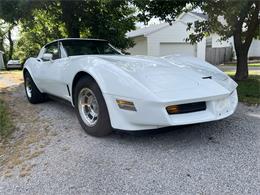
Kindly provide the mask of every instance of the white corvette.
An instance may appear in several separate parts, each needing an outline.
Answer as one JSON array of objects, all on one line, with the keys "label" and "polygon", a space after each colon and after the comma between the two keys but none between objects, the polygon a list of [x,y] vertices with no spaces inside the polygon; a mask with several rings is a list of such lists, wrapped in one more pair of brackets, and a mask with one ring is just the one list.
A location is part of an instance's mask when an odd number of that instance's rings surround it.
[{"label": "white corvette", "polygon": [[234,113],[238,102],[236,89],[237,85],[232,79],[212,65],[193,57],[181,56],[150,57],[146,56],[127,56],[120,53],[105,40],[85,39],[60,39],[44,46],[39,53],[38,57],[28,59],[24,66],[25,91],[29,101],[33,104],[43,102],[47,94],[61,98],[68,101],[74,106],[80,123],[87,133],[96,136],[103,136],[109,134],[113,129],[134,130],[154,129],[169,126],[192,124],[222,119]]}]

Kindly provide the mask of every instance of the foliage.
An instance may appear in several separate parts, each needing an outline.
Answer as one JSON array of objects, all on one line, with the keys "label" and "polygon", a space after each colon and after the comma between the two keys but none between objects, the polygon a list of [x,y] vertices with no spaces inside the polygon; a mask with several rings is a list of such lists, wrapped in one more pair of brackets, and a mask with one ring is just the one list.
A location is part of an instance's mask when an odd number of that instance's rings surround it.
[{"label": "foliage", "polygon": [[133,4],[137,6],[139,8],[140,12],[138,16],[141,21],[148,22],[151,18],[155,17],[159,17],[160,19],[165,21],[171,23],[175,20],[178,15],[185,11],[188,11],[202,4],[202,0],[178,0],[172,1],[168,0],[164,1],[158,0],[132,0]]},{"label": "foliage", "polygon": [[190,24],[188,29],[194,28],[194,33],[191,34],[189,38],[193,43],[201,40],[207,34],[216,33],[221,36],[221,40],[226,40],[233,36],[234,41],[234,45],[236,53],[237,59],[237,70],[235,76],[236,80],[243,80],[248,78],[248,65],[247,61],[248,53],[250,46],[254,37],[259,37],[260,19],[259,11],[260,9],[260,1],[246,0],[248,1],[242,0],[233,1],[231,0],[211,0],[213,1],[208,1],[202,4],[202,9],[208,16],[208,21],[197,21],[195,26]]},{"label": "foliage", "polygon": [[24,61],[30,56],[36,56],[42,46],[49,42],[59,38],[64,37],[66,36],[64,24],[60,21],[59,22],[58,18],[54,15],[51,13],[59,11],[52,7],[52,11],[48,10],[49,11],[43,10],[35,10],[32,15],[33,15],[33,20],[31,20],[25,21],[20,24],[20,37],[17,43],[17,51],[16,55],[18,56],[20,60]]},{"label": "foliage", "polygon": [[[88,31],[91,38],[99,38],[106,39],[118,48],[123,49],[133,46],[133,41],[125,37],[126,32],[135,29],[135,25],[136,17],[134,16],[135,10],[132,6],[129,6],[129,2],[126,0],[117,1],[119,0],[107,0],[85,1],[66,1],[60,0],[61,19],[64,23],[69,37],[80,37],[82,34],[82,32]],[[73,9],[73,12],[70,10]]]},{"label": "foliage", "polygon": [[[259,32],[259,23],[252,23],[254,18],[253,17],[255,13],[259,14],[259,7],[257,10],[255,5],[260,3],[259,2],[250,0],[249,1],[241,0],[234,1],[230,0],[214,0],[203,3],[201,9],[207,14],[209,19],[206,21],[197,21],[195,25],[190,25],[190,28],[195,28],[195,31],[190,38],[191,42],[198,42],[204,37],[205,33],[209,34],[216,33],[221,36],[221,40],[226,40],[232,36],[236,30],[241,30],[241,36],[242,42],[245,42],[248,35],[250,33],[254,34],[256,37]],[[249,26],[254,24],[254,26]]]},{"label": "foliage", "polygon": [[19,25],[20,33],[20,39],[16,45],[17,47],[17,55],[23,60],[29,56],[34,55],[39,51],[39,48],[51,40],[59,38],[70,37],[86,37],[107,39],[107,40],[120,49],[124,49],[133,46],[133,41],[125,37],[126,32],[135,29],[135,25],[136,17],[134,16],[135,10],[133,6],[130,6],[128,0],[117,1],[119,0],[107,0],[85,1],[59,0],[51,1],[45,0],[41,1],[25,0],[14,0],[10,1],[6,0],[0,0],[0,19],[3,19],[7,23]]},{"label": "foliage", "polygon": [[[39,4],[39,2],[34,2],[30,0],[19,0],[13,1],[5,0],[1,0],[0,3],[0,20],[2,24],[0,26],[1,27],[0,34],[0,46],[1,50],[4,50],[5,52],[4,58],[5,62],[13,57],[14,48],[14,44],[12,36],[12,32],[13,28],[17,25],[19,20],[27,18],[29,18],[31,13],[35,6]],[[4,46],[4,43],[8,43],[6,44]]]},{"label": "foliage", "polygon": [[[5,63],[9,58],[11,58],[13,54],[13,42],[11,36],[12,29],[14,28],[14,25],[7,23],[0,19],[0,50],[6,53],[8,55],[4,55],[4,59]],[[7,45],[8,40],[9,42]]]},{"label": "foliage", "polygon": [[5,51],[4,41],[6,33],[6,26],[4,22],[0,20],[0,49],[1,51]]},{"label": "foliage", "polygon": [[4,20],[6,22],[12,24],[16,24],[22,19],[29,19],[33,10],[41,5],[41,1],[27,0],[1,0],[0,3],[0,18]]},{"label": "foliage", "polygon": [[85,27],[88,27],[92,38],[98,38],[105,39],[112,43],[115,46],[120,49],[124,49],[133,46],[133,41],[125,37],[126,32],[135,29],[135,24],[136,18],[134,15],[135,9],[129,5],[128,1],[124,0],[119,1],[115,0],[100,0],[98,1],[88,1],[86,6],[88,10],[86,12],[82,20]]}]

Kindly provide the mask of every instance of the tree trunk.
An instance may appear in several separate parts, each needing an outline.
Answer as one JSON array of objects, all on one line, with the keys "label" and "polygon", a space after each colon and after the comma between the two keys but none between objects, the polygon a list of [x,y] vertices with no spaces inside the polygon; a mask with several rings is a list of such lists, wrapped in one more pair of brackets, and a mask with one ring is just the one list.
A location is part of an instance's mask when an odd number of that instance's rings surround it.
[{"label": "tree trunk", "polygon": [[241,34],[241,30],[237,30],[239,31],[234,32],[233,37],[234,41],[234,45],[236,53],[237,61],[237,67],[235,76],[235,80],[243,80],[248,78],[248,64],[247,59],[249,47],[242,43]]},{"label": "tree trunk", "polygon": [[6,52],[5,51],[4,46],[4,42],[3,37],[0,37],[0,51]]},{"label": "tree trunk", "polygon": [[11,27],[8,31],[8,35],[9,47],[8,60],[11,60],[13,55],[14,45],[11,34],[11,29],[12,29]]},{"label": "tree trunk", "polygon": [[62,14],[62,18],[64,22],[68,33],[68,37],[75,38],[80,38],[80,27],[79,18],[76,14],[76,11],[72,11],[78,9],[77,3],[79,2],[75,1],[70,1],[62,0],[61,3]]},{"label": "tree trunk", "polygon": [[[260,1],[250,2],[248,0],[249,6],[249,8],[255,10],[252,10],[251,16],[249,21],[247,21],[247,31],[243,32],[243,25],[245,22],[246,15],[247,15],[244,9],[241,10],[241,14],[239,14],[243,16],[237,21],[237,23],[234,33],[233,31],[234,43],[235,49],[237,57],[237,68],[235,78],[237,80],[244,80],[248,78],[248,64],[247,60],[248,56],[248,52],[254,36],[256,32],[259,27],[259,23],[260,21],[259,17]],[[256,5],[254,6],[256,7],[252,8],[252,4]],[[244,42],[243,39],[243,33],[244,35]]]},{"label": "tree trunk", "polygon": [[74,21],[65,21],[65,25],[68,33],[68,37],[73,38],[80,38],[80,32],[79,25],[76,25],[72,22]]},{"label": "tree trunk", "polygon": [[237,67],[235,76],[235,80],[244,80],[248,78],[248,60],[247,62],[248,51],[239,51],[241,52],[237,52]]}]

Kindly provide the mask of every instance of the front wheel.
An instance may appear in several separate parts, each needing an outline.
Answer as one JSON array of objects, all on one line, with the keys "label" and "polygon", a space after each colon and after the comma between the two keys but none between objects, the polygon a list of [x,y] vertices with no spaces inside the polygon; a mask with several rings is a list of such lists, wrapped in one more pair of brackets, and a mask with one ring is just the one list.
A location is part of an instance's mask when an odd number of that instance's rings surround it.
[{"label": "front wheel", "polygon": [[82,127],[88,134],[99,137],[107,135],[112,132],[112,128],[110,122],[109,116],[105,101],[97,83],[91,79],[87,77],[83,77],[85,78],[80,79],[75,88],[74,98],[75,102],[76,113],[80,123]]},{"label": "front wheel", "polygon": [[25,90],[27,98],[30,103],[35,104],[43,102],[46,100],[45,95],[39,91],[39,90],[35,84],[32,78],[28,72],[25,72],[24,77],[24,82]]}]

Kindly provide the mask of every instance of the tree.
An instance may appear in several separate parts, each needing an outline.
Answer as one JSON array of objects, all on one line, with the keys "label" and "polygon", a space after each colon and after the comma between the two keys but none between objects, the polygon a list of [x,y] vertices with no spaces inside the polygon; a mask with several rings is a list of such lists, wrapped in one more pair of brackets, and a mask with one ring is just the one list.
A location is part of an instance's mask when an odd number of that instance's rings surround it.
[{"label": "tree", "polygon": [[62,18],[61,16],[62,21],[64,21],[67,31],[69,37],[78,38],[80,37],[80,32],[82,28],[81,22],[81,18],[84,17],[85,13],[84,12],[84,4],[86,4],[89,2],[79,1],[71,1],[61,0],[60,2],[61,10]]},{"label": "tree", "polygon": [[16,54],[21,61],[25,61],[29,56],[36,56],[42,46],[49,42],[62,37],[66,37],[67,35],[65,31],[65,26],[62,21],[59,20],[58,17],[53,14],[53,12],[58,12],[57,7],[53,7],[46,10],[37,10],[39,9],[34,10],[32,14],[33,20],[26,20],[21,23],[20,26],[19,40],[17,41],[16,50]]},{"label": "tree", "polygon": [[197,41],[201,39],[205,33],[216,33],[220,35],[222,40],[226,40],[233,36],[234,43],[234,47],[236,52],[237,60],[237,69],[235,77],[236,80],[243,80],[248,78],[248,52],[253,39],[255,37],[259,36],[260,20],[260,0],[249,0],[225,1],[223,0],[219,1],[215,0],[213,1],[208,1],[202,5],[202,9],[209,17],[208,21],[197,22],[195,26],[195,32],[189,37],[193,41]]},{"label": "tree", "polygon": [[[128,0],[117,1],[119,0],[107,0],[85,1],[61,0],[50,1],[46,0],[41,1],[25,0],[0,0],[0,18],[9,23],[22,26],[22,31],[20,43],[16,45],[26,50],[19,49],[20,54],[30,54],[34,53],[39,44],[43,42],[43,40],[52,40],[58,38],[69,37],[73,37],[77,38],[82,36],[87,37],[107,39],[109,41],[117,47],[121,49],[127,48],[133,45],[133,41],[125,37],[126,32],[135,29],[135,24],[136,18],[134,15],[135,9],[129,5]],[[50,32],[49,28],[53,28],[57,32],[58,26],[62,26],[64,31],[57,37],[54,32]],[[28,51],[28,47],[24,48],[26,44],[31,44],[32,37],[34,37],[37,47],[30,45],[30,51]],[[40,17],[44,13],[47,17]]]},{"label": "tree", "polygon": [[[198,21],[193,25],[189,25],[188,31],[192,27],[194,28],[194,32],[189,36],[189,40],[193,43],[200,41],[202,38],[211,33],[217,33],[221,36],[221,40],[226,40],[233,36],[235,49],[237,57],[237,69],[235,77],[236,80],[242,80],[248,78],[248,65],[247,58],[249,49],[253,39],[259,31],[260,16],[259,12],[260,2],[259,0],[239,0],[235,1],[231,0],[222,0],[202,1],[198,0],[190,1],[174,1],[146,0],[142,2],[142,0],[135,0],[136,5],[145,13],[143,19],[154,17],[158,17],[168,22],[172,22],[180,12],[185,11],[188,4],[193,8],[200,5],[201,10],[208,15],[208,21]],[[222,19],[222,22],[219,20]]]},{"label": "tree", "polygon": [[4,51],[3,52],[5,51],[4,43],[5,35],[6,35],[5,24],[4,22],[0,20],[0,51]]},{"label": "tree", "polygon": [[[67,31],[69,37],[80,37],[81,33],[87,29],[88,29],[90,33],[90,37],[95,38],[100,38],[109,40],[113,44],[120,49],[124,49],[133,46],[133,41],[125,37],[126,32],[135,29],[135,25],[136,17],[134,16],[135,10],[133,7],[129,6],[129,2],[126,0],[107,0],[85,1],[74,1],[60,0],[61,10],[62,15],[61,16],[62,21],[64,21]],[[75,10],[72,13],[71,10]]]},{"label": "tree", "polygon": [[[0,20],[0,50],[5,52],[6,54],[7,52],[7,57],[5,54],[4,56],[4,60],[5,62],[10,59],[12,59],[13,54],[14,46],[11,34],[14,26],[10,24],[5,22],[2,20]],[[8,46],[6,43],[8,40]]]},{"label": "tree", "polygon": [[[39,2],[34,2],[31,0],[10,1],[6,0],[1,0],[0,3],[0,19],[2,24],[1,27],[0,37],[1,41],[0,42],[1,46],[0,46],[3,50],[7,50],[8,51],[7,56],[4,57],[5,61],[11,59],[12,59],[14,50],[14,44],[12,36],[12,31],[14,27],[18,25],[19,21],[22,19],[28,18],[30,17],[32,12],[36,7],[40,5]],[[5,40],[6,42],[7,40],[8,44],[8,45],[4,47]]]},{"label": "tree", "polygon": [[86,14],[82,19],[82,23],[88,28],[92,38],[99,38],[108,40],[112,44],[118,48],[123,50],[132,46],[133,46],[133,41],[125,36],[126,32],[130,31],[135,29],[135,22],[137,18],[134,16],[135,8],[130,6],[127,0],[101,0],[97,1],[88,1],[87,9]]},{"label": "tree", "polygon": [[188,11],[188,10],[198,6],[201,5],[202,0],[173,0],[175,1],[167,0],[163,1],[159,0],[132,0],[132,3],[139,8],[139,12],[138,16],[141,21],[148,22],[151,18],[155,17],[159,17],[160,19],[170,23],[171,24],[176,18],[180,14],[184,11]]},{"label": "tree", "polygon": [[19,23],[17,22],[21,20],[22,19],[29,19],[33,10],[38,7],[40,7],[44,4],[40,1],[28,0],[1,0],[0,3],[0,18],[4,20],[5,22],[16,25]]}]

